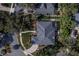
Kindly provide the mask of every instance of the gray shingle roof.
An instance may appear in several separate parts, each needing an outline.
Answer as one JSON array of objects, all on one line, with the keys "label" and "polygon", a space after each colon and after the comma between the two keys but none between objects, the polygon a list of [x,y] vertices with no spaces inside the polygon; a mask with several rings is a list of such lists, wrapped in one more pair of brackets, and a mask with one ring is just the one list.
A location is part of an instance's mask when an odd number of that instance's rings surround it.
[{"label": "gray shingle roof", "polygon": [[79,21],[79,13],[75,14],[75,19],[78,23]]},{"label": "gray shingle roof", "polygon": [[11,50],[12,52],[8,54],[4,55],[7,56],[25,56],[25,55],[22,51],[21,47],[18,49],[17,50],[13,49],[13,45],[18,44],[19,44],[19,43],[15,34],[13,34],[13,39],[15,40],[11,43],[11,47],[12,49]]},{"label": "gray shingle roof", "polygon": [[56,26],[55,28],[55,22],[47,21],[49,22],[45,21],[46,22],[42,21],[38,21],[40,22],[37,22],[36,26],[37,24],[37,36],[36,37],[32,37],[32,40],[35,41],[36,44],[43,45],[53,45],[55,42],[55,30]]},{"label": "gray shingle roof", "polygon": [[16,13],[23,12],[20,10],[23,10],[23,7],[16,5],[15,8],[15,12],[18,12]]},{"label": "gray shingle roof", "polygon": [[[40,8],[36,8],[35,12],[37,13],[35,14],[54,14],[54,5],[50,3],[45,3],[47,4],[42,3],[39,7]],[[46,7],[45,8],[45,6],[46,6]]]}]

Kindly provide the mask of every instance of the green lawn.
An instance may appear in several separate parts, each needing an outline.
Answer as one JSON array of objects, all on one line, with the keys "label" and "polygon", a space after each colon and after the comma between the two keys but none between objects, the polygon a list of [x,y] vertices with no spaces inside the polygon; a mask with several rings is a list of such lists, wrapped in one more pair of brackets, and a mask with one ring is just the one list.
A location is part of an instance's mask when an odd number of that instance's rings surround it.
[{"label": "green lawn", "polygon": [[22,34],[22,39],[23,43],[26,48],[26,49],[30,48],[32,44],[31,43],[31,33],[29,32],[30,33],[26,33]]}]

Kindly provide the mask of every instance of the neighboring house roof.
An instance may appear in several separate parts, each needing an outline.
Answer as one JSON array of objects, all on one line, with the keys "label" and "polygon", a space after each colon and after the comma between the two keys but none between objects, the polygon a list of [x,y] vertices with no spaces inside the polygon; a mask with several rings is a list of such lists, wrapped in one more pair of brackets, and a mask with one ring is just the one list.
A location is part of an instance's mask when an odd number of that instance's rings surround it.
[{"label": "neighboring house roof", "polygon": [[79,24],[79,13],[76,13],[75,15],[75,19]]},{"label": "neighboring house roof", "polygon": [[14,33],[12,36],[14,41],[10,44],[10,45],[12,49],[11,50],[12,52],[8,54],[4,55],[7,56],[25,56],[25,54],[23,52],[21,47],[18,48],[20,49],[14,49],[14,47],[13,46],[20,43],[18,42],[17,37],[16,35],[18,35]]},{"label": "neighboring house roof", "polygon": [[36,8],[35,13],[38,14],[45,14],[43,15],[48,14],[54,14],[54,4],[50,3],[42,3],[34,6],[36,6],[35,10]]},{"label": "neighboring house roof", "polygon": [[[4,35],[2,39],[2,42],[0,39],[0,55],[3,55],[1,52],[4,48],[5,49],[4,45],[8,43],[10,43],[11,53],[8,53],[3,56],[25,56],[25,55],[22,50],[22,49],[19,45],[19,43],[17,38],[17,34],[14,33],[10,34],[12,33],[7,33],[5,34]],[[13,47],[16,45],[18,45],[17,47]]]},{"label": "neighboring house roof", "polygon": [[71,43],[74,44],[75,44],[78,36],[79,31],[78,33],[79,27],[77,24],[76,27],[72,29],[71,36]]},{"label": "neighboring house roof", "polygon": [[11,34],[6,34],[1,38],[0,43],[0,47],[1,49],[4,45],[5,47],[5,44],[9,44],[13,42],[13,39]]},{"label": "neighboring house roof", "polygon": [[15,8],[15,12],[18,13],[22,12],[23,11],[23,7],[16,5]]},{"label": "neighboring house roof", "polygon": [[32,36],[32,41],[36,42],[35,43],[35,44],[44,45],[54,45],[55,41],[55,31],[56,29],[55,22],[47,21],[39,21],[36,23],[36,27],[37,31],[36,29],[37,33],[37,36],[33,37]]}]

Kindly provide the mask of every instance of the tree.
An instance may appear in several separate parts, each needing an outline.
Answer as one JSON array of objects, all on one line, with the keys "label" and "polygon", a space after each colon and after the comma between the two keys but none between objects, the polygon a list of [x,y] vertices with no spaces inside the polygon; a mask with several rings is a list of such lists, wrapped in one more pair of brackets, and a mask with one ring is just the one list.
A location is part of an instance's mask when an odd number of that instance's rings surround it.
[{"label": "tree", "polygon": [[[73,14],[76,13],[77,11],[75,11],[75,8],[72,7],[72,5],[74,5],[74,4],[61,4],[59,6],[60,7],[60,14],[61,14],[61,18],[60,18],[60,39],[61,39],[61,41],[64,41],[62,43],[64,43],[64,46],[66,44],[68,45],[68,42],[70,44],[69,40],[70,41],[70,34],[72,29],[75,26],[76,23],[72,19]],[[72,8],[73,8],[74,13],[72,12]],[[70,12],[72,13],[70,14]],[[71,15],[72,14],[72,15]]]},{"label": "tree", "polygon": [[0,12],[1,21],[0,19],[1,22],[0,23],[1,28],[0,26],[0,31],[2,31],[6,33],[7,32],[11,32],[12,30],[12,23],[9,13],[5,12]]},{"label": "tree", "polygon": [[1,51],[1,55],[3,55],[7,54],[7,50],[6,49],[2,49]]}]

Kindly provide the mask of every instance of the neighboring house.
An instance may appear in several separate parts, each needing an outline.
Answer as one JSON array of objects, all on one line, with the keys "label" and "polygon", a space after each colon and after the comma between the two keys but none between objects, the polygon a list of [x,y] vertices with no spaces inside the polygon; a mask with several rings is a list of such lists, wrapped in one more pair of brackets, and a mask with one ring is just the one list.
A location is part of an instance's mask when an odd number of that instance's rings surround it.
[{"label": "neighboring house", "polygon": [[5,47],[5,44],[11,44],[13,41],[12,35],[10,34],[6,34],[1,38],[0,43],[0,47],[1,49],[4,45]]},{"label": "neighboring house", "polygon": [[35,4],[34,7],[35,11],[35,14],[39,14],[48,15],[54,15],[54,9],[55,11],[54,4],[50,3],[37,3],[39,4]]},{"label": "neighboring house", "polygon": [[74,44],[76,43],[76,39],[78,35],[78,33],[76,29],[73,29],[71,33],[71,43]]},{"label": "neighboring house", "polygon": [[14,33],[13,35],[12,33],[13,41],[10,45],[11,46],[11,50],[12,52],[8,54],[5,55],[8,56],[25,56],[25,54],[23,52],[21,47],[18,47],[18,49],[14,49],[15,44],[16,45],[20,45],[19,44],[17,37],[17,34]]},{"label": "neighboring house", "polygon": [[15,7],[15,13],[22,13],[24,9],[24,8],[16,4]]},{"label": "neighboring house", "polygon": [[31,13],[29,12],[30,10],[30,9],[26,7],[24,7],[20,5],[16,4],[15,7],[15,13],[18,13],[16,14],[21,13]]},{"label": "neighboring house", "polygon": [[76,38],[78,37],[79,31],[79,13],[76,13],[75,16],[75,20],[77,24],[76,25],[72,30],[70,37],[71,37],[71,41],[74,45],[76,42]]},{"label": "neighboring house", "polygon": [[79,33],[79,13],[76,13],[75,16],[75,20],[77,24],[74,29],[74,31],[73,29],[71,34],[73,34],[72,37],[73,35],[75,39]]},{"label": "neighboring house", "polygon": [[57,30],[56,26],[56,22],[48,21],[37,21],[36,26],[36,31],[37,35],[32,37],[32,42],[39,45],[54,45],[55,44],[56,30]]},{"label": "neighboring house", "polygon": [[0,51],[0,55],[3,55],[1,52],[4,48],[5,50],[5,44],[10,44],[11,52],[12,53],[8,53],[4,55],[6,56],[25,56],[25,54],[23,53],[18,41],[18,40],[15,34],[7,33],[9,34],[4,34],[3,38],[1,35],[2,39],[0,39]]},{"label": "neighboring house", "polygon": [[75,16],[75,20],[78,24],[79,22],[79,13],[76,13]]}]

